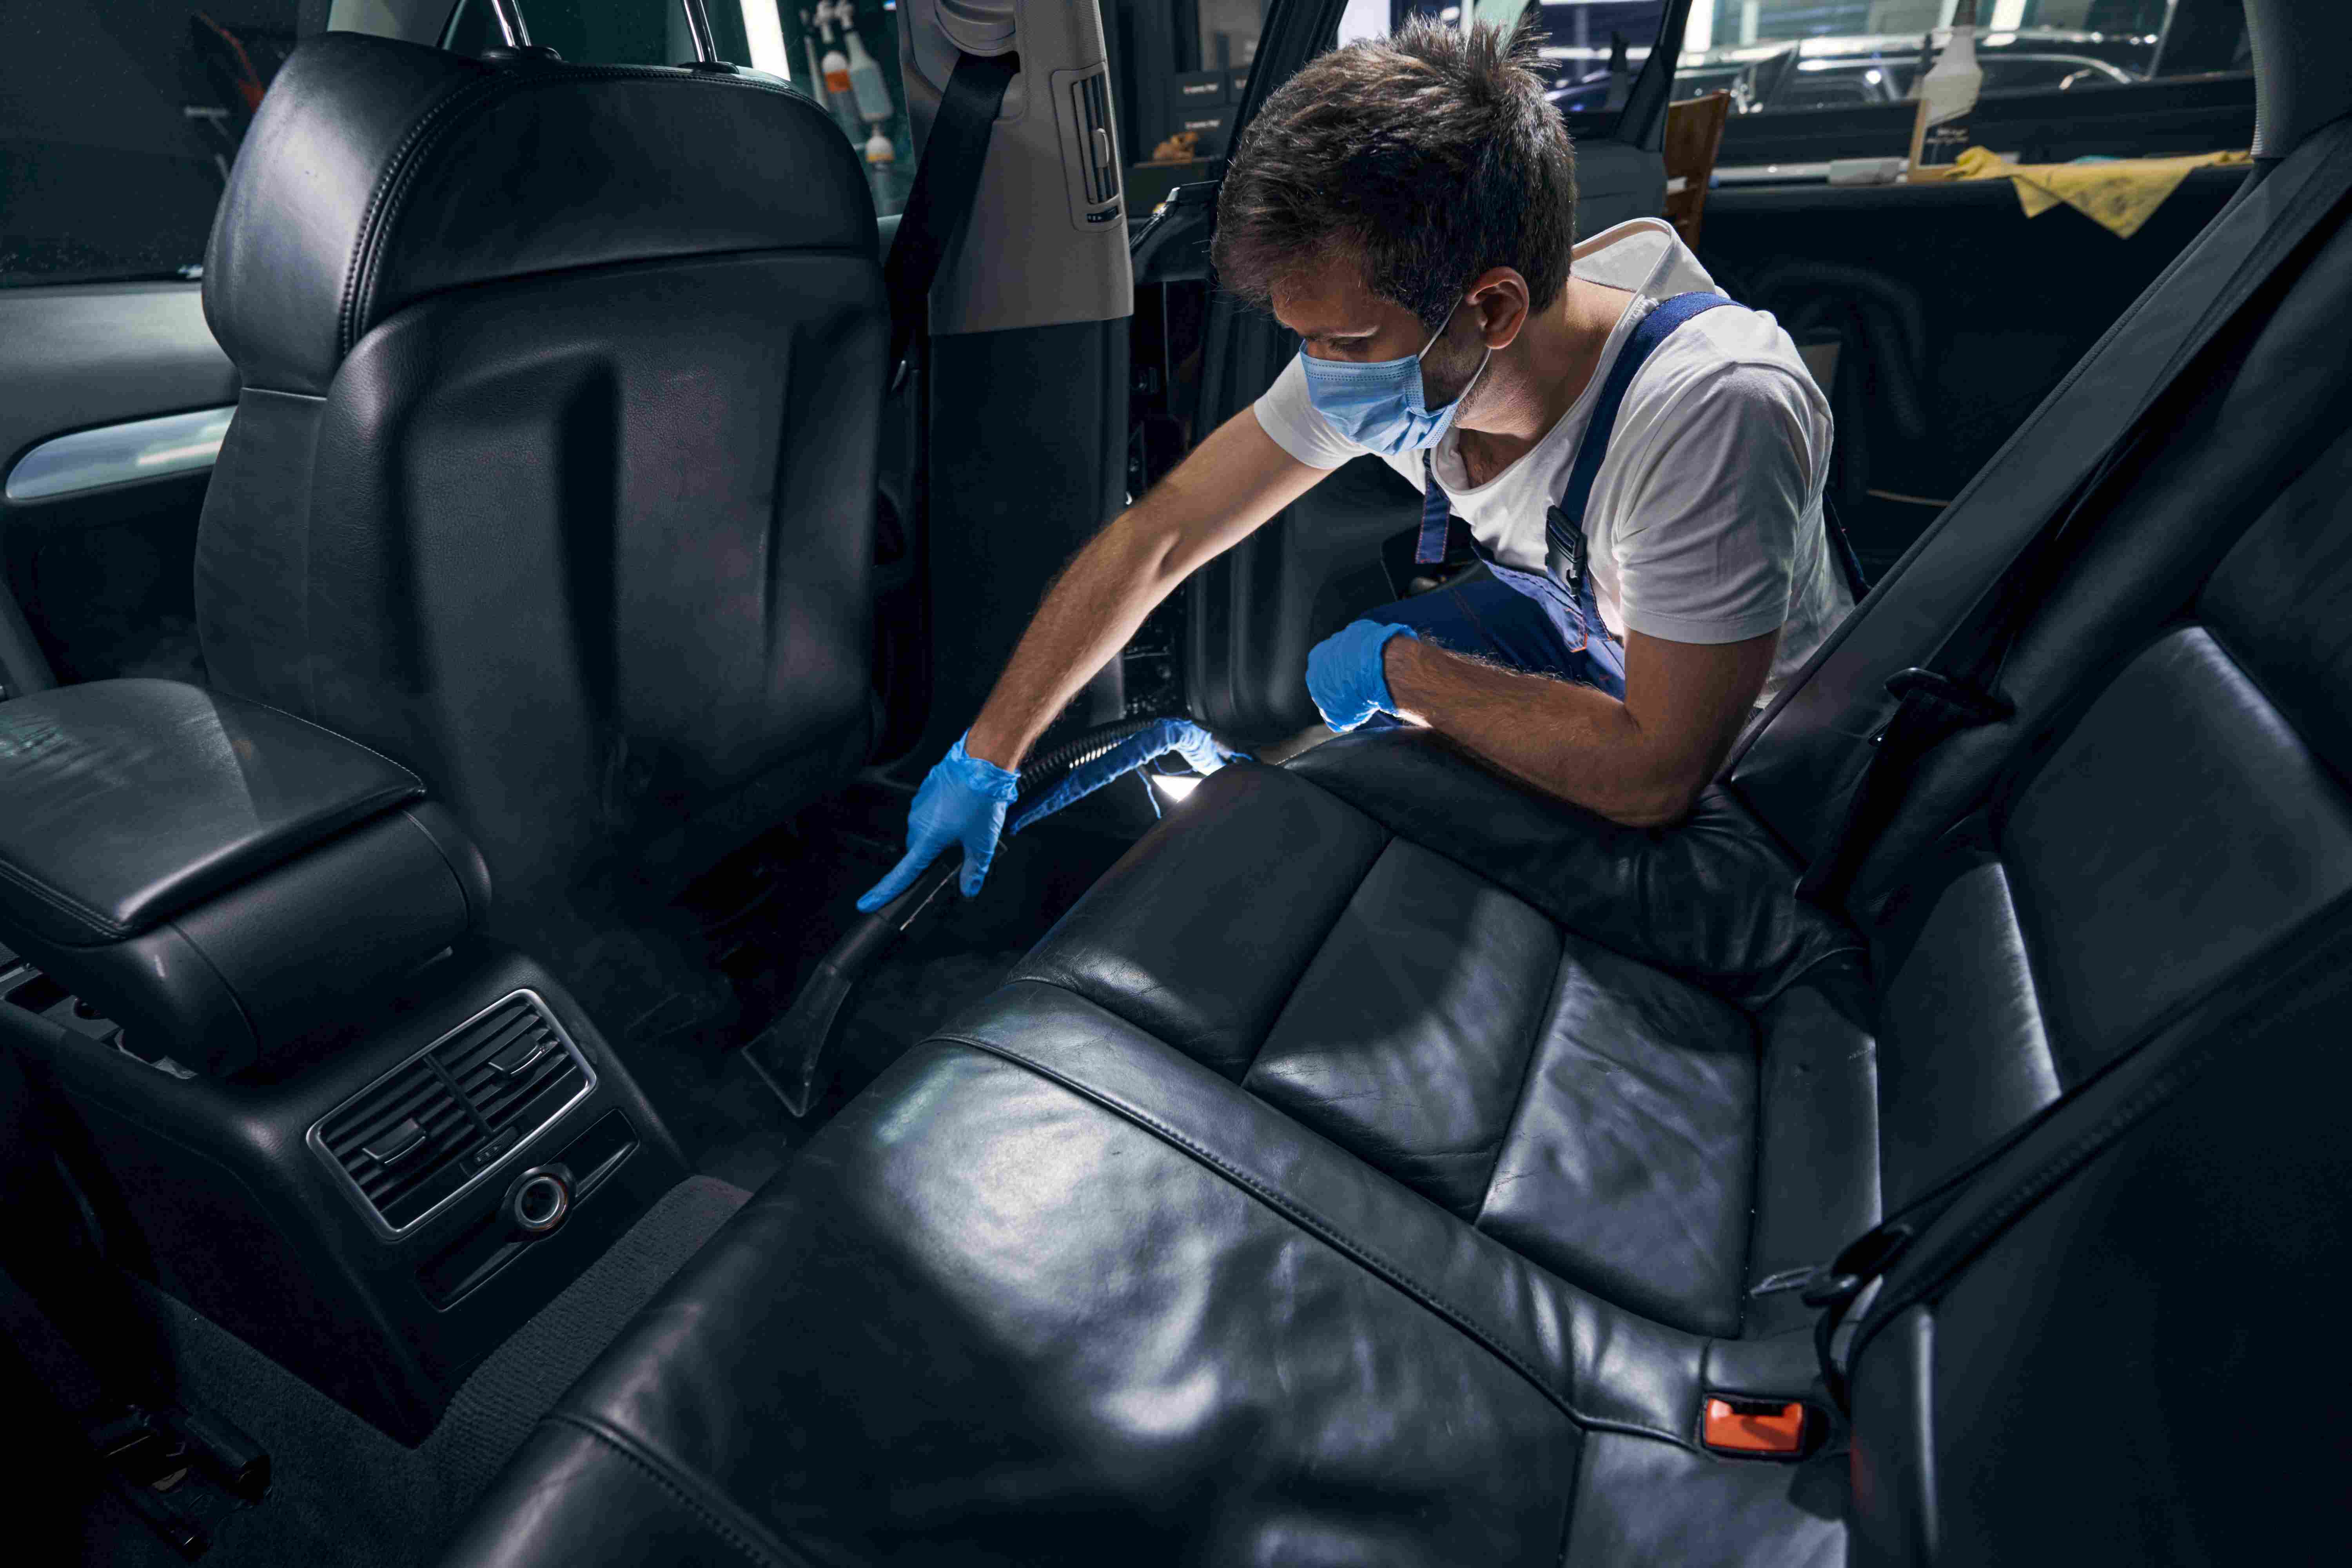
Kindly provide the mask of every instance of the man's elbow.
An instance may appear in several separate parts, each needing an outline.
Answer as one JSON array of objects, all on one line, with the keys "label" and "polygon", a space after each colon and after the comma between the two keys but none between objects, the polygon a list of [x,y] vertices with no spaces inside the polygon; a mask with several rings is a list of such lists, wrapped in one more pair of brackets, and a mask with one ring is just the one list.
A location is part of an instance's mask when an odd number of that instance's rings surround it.
[{"label": "man's elbow", "polygon": [[1678,771],[1670,774],[1626,781],[1626,786],[1599,806],[1601,814],[1618,825],[1637,828],[1670,827],[1687,817],[1696,805],[1706,780]]},{"label": "man's elbow", "polygon": [[1117,563],[1119,574],[1128,580],[1158,583],[1181,579],[1178,573],[1181,531],[1147,504],[1138,504],[1118,516],[1098,536],[1097,546]]}]

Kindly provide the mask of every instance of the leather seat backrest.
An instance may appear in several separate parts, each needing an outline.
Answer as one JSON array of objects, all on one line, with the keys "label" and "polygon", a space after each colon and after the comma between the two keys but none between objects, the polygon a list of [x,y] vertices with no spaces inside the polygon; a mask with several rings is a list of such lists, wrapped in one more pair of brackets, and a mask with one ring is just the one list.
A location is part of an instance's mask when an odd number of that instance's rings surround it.
[{"label": "leather seat backrest", "polygon": [[[1877,1095],[1884,1202],[1897,1208],[2147,1037],[2170,1013],[2216,991],[2352,890],[2352,734],[2344,733],[2325,629],[2340,619],[2331,563],[2352,521],[2339,501],[2352,478],[2352,377],[2344,374],[2339,321],[2352,303],[2352,236],[2339,200],[2247,308],[2253,327],[2198,372],[2187,413],[2167,422],[2083,522],[2077,554],[2010,647],[1999,685],[2017,716],[1955,737],[1926,761],[1870,860],[1849,909],[1871,941],[1878,998]],[[2039,520],[1998,512],[2048,482],[2038,468],[2073,471],[2094,458],[2050,442],[2094,417],[2119,359],[2153,353],[2161,365],[2232,268],[2206,268],[2205,250],[2231,260],[2285,205],[2259,185],[2217,222],[2078,374],[1843,631],[1735,766],[1731,786],[1801,851],[1819,848],[1836,809],[1842,737],[1866,736],[1870,674],[1929,661],[1947,629],[2001,566],[2000,541]],[[2352,163],[2352,125],[2336,125],[2270,175],[2284,186]]]},{"label": "leather seat backrest", "polygon": [[244,390],[206,500],[197,557],[198,629],[213,682],[375,745],[418,770],[478,835],[509,907],[648,853],[692,870],[710,837],[735,838],[853,774],[867,741],[871,524],[887,321],[871,197],[844,136],[818,106],[770,79],[677,69],[488,62],[359,35],[329,33],[302,44],[275,80],[233,173],[205,266],[206,316],[241,373]]},{"label": "leather seat backrest", "polygon": [[[2326,1310],[2352,1269],[2341,1223],[2341,973],[2277,980],[2287,957],[2343,934],[2352,915],[2352,384],[2340,324],[2352,304],[2352,198],[2338,198],[2252,308],[2252,329],[2197,375],[2194,397],[2101,500],[2073,561],[2010,648],[1999,685],[2017,715],[1948,742],[1921,767],[1855,900],[1878,986],[1877,1094],[1885,1201],[1891,1211],[1924,1195],[2075,1088],[2083,1096],[1971,1179],[1970,1241],[1988,1249],[1937,1296],[1895,1320],[1861,1352],[1854,1407],[1856,1557],[1863,1562],[2263,1556],[2270,1541],[2301,1539],[2269,1518],[2242,1531],[2250,1477],[2292,1500],[2285,1515],[2307,1531],[2340,1440],[2323,1402],[2293,1394],[2294,1325]],[[2004,1182],[2084,1146],[2069,1142],[2130,1105],[2160,1047],[2217,1008],[2276,989],[2287,1024],[2222,1031],[2206,1079],[2020,1219],[1998,1208]],[[1846,640],[1811,672],[1852,682],[1865,658],[1922,664],[1984,575],[1938,576],[1985,546],[1957,508]],[[1832,728],[1807,729],[1854,690],[1797,697],[1735,772],[1734,784],[1793,843],[1817,835],[1792,787],[1801,752],[1822,795]],[[2352,125],[2337,123],[2308,149],[2340,162],[2352,153]],[[1996,467],[1983,485],[2035,483]]]}]

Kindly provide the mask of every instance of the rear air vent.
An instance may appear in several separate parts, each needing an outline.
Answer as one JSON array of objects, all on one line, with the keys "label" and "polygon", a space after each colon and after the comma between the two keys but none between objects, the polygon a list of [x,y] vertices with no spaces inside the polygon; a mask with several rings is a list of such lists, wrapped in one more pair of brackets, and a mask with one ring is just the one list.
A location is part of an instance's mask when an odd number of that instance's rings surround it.
[{"label": "rear air vent", "polygon": [[1087,201],[1097,205],[1116,200],[1119,193],[1118,170],[1110,123],[1106,73],[1097,72],[1071,84],[1070,90],[1081,151],[1080,159]]},{"label": "rear air vent", "polygon": [[482,1142],[482,1134],[445,1080],[418,1058],[322,1122],[320,1133],[328,1153],[352,1181],[373,1211],[394,1229],[420,1210],[418,1202],[442,1187],[458,1184],[437,1180]]},{"label": "rear air vent", "polygon": [[341,1173],[372,1217],[389,1234],[405,1231],[492,1171],[593,1086],[593,1072],[534,994],[519,991],[435,1043],[321,1121],[311,1131],[309,1141]]},{"label": "rear air vent", "polygon": [[583,1079],[583,1067],[566,1048],[551,1018],[527,1001],[516,997],[433,1049],[432,1057],[444,1068],[493,1133],[519,1126],[525,1135],[543,1125]]}]

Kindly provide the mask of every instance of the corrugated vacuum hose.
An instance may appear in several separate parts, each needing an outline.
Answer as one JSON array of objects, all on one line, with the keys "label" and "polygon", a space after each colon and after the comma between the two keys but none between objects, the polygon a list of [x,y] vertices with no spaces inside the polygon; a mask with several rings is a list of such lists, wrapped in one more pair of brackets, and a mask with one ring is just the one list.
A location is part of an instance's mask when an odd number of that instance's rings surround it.
[{"label": "corrugated vacuum hose", "polygon": [[[856,921],[823,959],[788,1007],[744,1047],[751,1065],[795,1118],[806,1117],[823,1086],[822,1068],[860,980],[953,884],[961,865],[961,852],[950,850],[930,864],[900,896]],[[1170,752],[1181,753],[1197,770],[1209,771],[1238,755],[1219,745],[1197,726],[1180,719],[1128,719],[1092,728],[1034,758],[1020,771],[1021,798],[1008,816],[1008,831],[1017,832],[1110,782]]]}]

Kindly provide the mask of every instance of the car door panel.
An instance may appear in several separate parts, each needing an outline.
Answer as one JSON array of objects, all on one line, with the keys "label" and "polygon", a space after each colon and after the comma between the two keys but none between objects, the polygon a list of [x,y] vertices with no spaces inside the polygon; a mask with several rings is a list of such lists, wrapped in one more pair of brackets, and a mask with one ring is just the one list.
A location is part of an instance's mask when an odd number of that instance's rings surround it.
[{"label": "car door panel", "polygon": [[[205,325],[198,283],[152,281],[0,289],[0,334],[9,372],[0,399],[0,561],[24,638],[14,647],[0,627],[0,677],[14,690],[119,674],[196,675],[190,562],[219,422],[211,419],[179,440],[158,439],[171,431],[126,429],[167,416],[223,411],[236,401],[236,373]],[[59,438],[110,432],[141,438],[125,468],[52,463]]]}]

